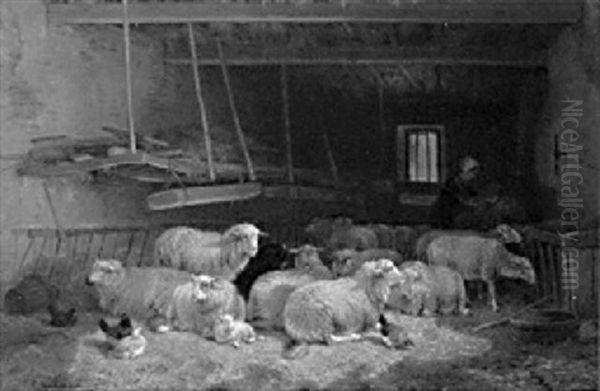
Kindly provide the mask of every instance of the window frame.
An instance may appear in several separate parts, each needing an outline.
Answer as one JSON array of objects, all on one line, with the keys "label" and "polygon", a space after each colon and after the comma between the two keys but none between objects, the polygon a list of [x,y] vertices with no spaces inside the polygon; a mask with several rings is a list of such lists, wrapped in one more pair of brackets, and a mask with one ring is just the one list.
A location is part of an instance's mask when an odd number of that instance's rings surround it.
[{"label": "window frame", "polygon": [[[442,186],[446,180],[446,137],[445,126],[440,124],[403,124],[397,126],[396,148],[397,174],[397,181],[403,184],[427,186]],[[439,178],[438,182],[421,182],[409,180],[408,153],[408,135],[415,130],[436,130],[438,135],[438,170]]]}]

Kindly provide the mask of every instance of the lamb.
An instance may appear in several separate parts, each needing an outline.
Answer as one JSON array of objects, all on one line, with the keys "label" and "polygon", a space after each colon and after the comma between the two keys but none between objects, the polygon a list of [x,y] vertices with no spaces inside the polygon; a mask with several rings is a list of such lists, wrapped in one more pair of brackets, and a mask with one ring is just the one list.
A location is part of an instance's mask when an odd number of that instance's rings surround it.
[{"label": "lamb", "polygon": [[129,336],[117,341],[112,350],[111,353],[113,357],[121,359],[133,359],[143,354],[146,348],[147,342],[145,337],[141,333],[141,327],[136,327]]},{"label": "lamb", "polygon": [[216,342],[224,344],[225,343],[231,343],[235,348],[239,348],[241,341],[250,344],[257,340],[257,336],[252,326],[244,321],[235,320],[230,314],[225,314],[218,317],[215,322],[213,328],[213,332]]},{"label": "lamb", "polygon": [[145,321],[157,312],[165,314],[175,289],[178,285],[191,281],[192,275],[186,272],[165,268],[152,268],[124,267],[120,261],[112,259],[104,260],[99,259],[94,262],[91,272],[86,280],[86,284],[94,286],[99,294],[99,304],[101,309],[115,316],[125,313],[138,320]]},{"label": "lamb", "polygon": [[431,316],[438,312],[445,315],[456,311],[460,314],[466,315],[470,312],[466,309],[466,294],[463,277],[456,271],[444,266],[428,266],[419,261],[410,261],[402,264],[398,269],[407,273],[410,281],[404,285],[397,285],[392,287],[387,307],[391,309],[399,310],[414,316]]},{"label": "lamb", "polygon": [[[357,340],[380,330],[379,319],[388,300],[391,286],[397,284],[403,284],[407,282],[406,277],[396,268],[391,260],[384,259],[365,263],[354,276],[330,281],[319,281],[308,284],[293,291],[287,300],[284,311],[284,321],[285,331],[292,341],[292,345],[298,348],[310,343],[328,343]],[[284,357],[288,358],[297,357],[298,349],[291,349],[284,352]],[[379,333],[385,345],[391,347],[391,341]]]},{"label": "lamb", "polygon": [[332,270],[335,277],[343,277],[353,275],[365,262],[381,259],[390,259],[396,265],[402,264],[403,256],[394,250],[388,249],[369,249],[362,251],[358,251],[351,249],[346,249],[333,252],[332,256],[333,258]]},{"label": "lamb", "polygon": [[309,245],[304,245],[298,249],[295,262],[296,269],[291,270],[270,272],[260,276],[252,287],[249,297],[247,312],[247,320],[257,327],[265,329],[283,329],[283,311],[287,298],[296,288],[321,279],[328,279],[332,277],[331,272],[321,263],[316,247]]},{"label": "lamb", "polygon": [[191,281],[180,285],[174,290],[170,304],[168,308],[166,318],[173,329],[180,331],[187,331],[194,332],[206,338],[212,337],[214,323],[221,314],[231,314],[235,320],[243,320],[245,316],[245,303],[232,283],[223,279],[206,275],[194,275]]},{"label": "lamb", "polygon": [[169,229],[159,236],[155,243],[155,257],[154,264],[187,271],[194,274],[206,274],[232,280],[243,270],[251,258],[257,254],[259,235],[265,234],[252,224],[243,223],[235,225],[226,230],[222,235],[215,232],[208,232],[186,227],[178,227]]},{"label": "lamb", "polygon": [[260,247],[256,255],[251,259],[246,267],[238,274],[233,282],[242,296],[247,302],[251,288],[258,277],[268,272],[276,270],[284,270],[294,268],[294,254],[284,245],[276,243],[269,243]]},{"label": "lamb", "polygon": [[426,259],[426,252],[429,244],[435,239],[439,237],[448,235],[459,236],[477,236],[497,239],[502,243],[520,243],[522,240],[522,236],[516,230],[505,224],[501,224],[489,232],[480,232],[469,230],[432,230],[425,233],[418,238],[415,247],[415,251],[417,259],[422,261]]},{"label": "lamb", "polygon": [[487,285],[493,311],[498,311],[495,286],[494,282],[496,278],[503,277],[521,279],[530,284],[535,284],[535,273],[530,260],[526,257],[519,257],[509,252],[497,239],[489,238],[484,238],[478,235],[446,235],[434,239],[427,248],[427,258],[430,265],[436,265],[447,266],[459,272],[465,281],[483,280]]}]

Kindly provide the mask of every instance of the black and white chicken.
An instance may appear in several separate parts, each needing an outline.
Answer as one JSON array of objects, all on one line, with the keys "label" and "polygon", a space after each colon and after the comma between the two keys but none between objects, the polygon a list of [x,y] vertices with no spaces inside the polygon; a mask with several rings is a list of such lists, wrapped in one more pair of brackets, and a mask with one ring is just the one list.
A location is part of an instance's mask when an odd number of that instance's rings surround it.
[{"label": "black and white chicken", "polygon": [[131,336],[133,329],[131,320],[125,313],[121,314],[119,322],[111,326],[104,318],[99,321],[99,326],[101,330],[106,334],[108,342],[116,342],[124,338]]}]

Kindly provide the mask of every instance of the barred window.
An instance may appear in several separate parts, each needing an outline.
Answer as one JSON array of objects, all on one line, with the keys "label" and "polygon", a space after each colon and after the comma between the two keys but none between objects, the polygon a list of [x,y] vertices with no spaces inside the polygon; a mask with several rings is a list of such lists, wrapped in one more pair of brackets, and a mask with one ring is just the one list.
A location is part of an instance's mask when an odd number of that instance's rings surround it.
[{"label": "barred window", "polygon": [[437,184],[442,182],[442,137],[443,127],[439,125],[403,125],[398,127],[398,154],[399,166],[398,168],[399,178],[402,182],[421,183],[428,183]]}]

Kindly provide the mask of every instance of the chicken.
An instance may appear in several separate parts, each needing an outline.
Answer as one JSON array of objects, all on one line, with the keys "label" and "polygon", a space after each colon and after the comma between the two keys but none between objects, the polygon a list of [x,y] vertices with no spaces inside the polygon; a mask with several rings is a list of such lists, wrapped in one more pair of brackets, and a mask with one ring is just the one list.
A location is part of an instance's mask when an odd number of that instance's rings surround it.
[{"label": "chicken", "polygon": [[131,336],[133,329],[131,319],[123,312],[120,317],[120,321],[114,325],[109,325],[107,321],[102,318],[99,322],[99,326],[101,330],[105,333],[109,341],[118,341],[124,338]]}]

